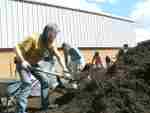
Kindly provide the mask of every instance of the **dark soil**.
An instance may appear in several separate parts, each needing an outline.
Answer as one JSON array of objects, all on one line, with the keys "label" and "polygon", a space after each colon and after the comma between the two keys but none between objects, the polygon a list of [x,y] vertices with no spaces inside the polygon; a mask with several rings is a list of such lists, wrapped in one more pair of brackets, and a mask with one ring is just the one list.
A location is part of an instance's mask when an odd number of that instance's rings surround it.
[{"label": "dark soil", "polygon": [[118,57],[117,55],[118,59],[114,65],[107,70],[102,72],[97,70],[92,70],[91,73],[92,78],[91,82],[85,83],[86,85],[83,89],[77,90],[72,91],[74,92],[69,92],[67,93],[63,96],[57,99],[56,99],[55,103],[59,104],[59,107],[55,109],[50,110],[49,112],[52,113],[149,113],[150,111],[150,41],[140,42],[135,48],[130,48],[127,53],[125,53],[119,52]]}]

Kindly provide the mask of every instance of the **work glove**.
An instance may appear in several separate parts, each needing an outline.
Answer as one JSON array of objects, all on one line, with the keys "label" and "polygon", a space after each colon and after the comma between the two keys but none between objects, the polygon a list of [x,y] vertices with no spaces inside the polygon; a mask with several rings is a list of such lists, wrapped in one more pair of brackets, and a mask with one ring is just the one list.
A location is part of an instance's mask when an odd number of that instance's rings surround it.
[{"label": "work glove", "polygon": [[28,61],[24,60],[22,63],[22,67],[26,69],[30,69],[31,67],[30,63]]},{"label": "work glove", "polygon": [[63,68],[63,73],[69,73],[68,69],[66,67],[64,70]]},{"label": "work glove", "polygon": [[65,78],[69,80],[73,80],[72,73],[67,70],[69,69],[67,69],[63,70],[64,79]]}]

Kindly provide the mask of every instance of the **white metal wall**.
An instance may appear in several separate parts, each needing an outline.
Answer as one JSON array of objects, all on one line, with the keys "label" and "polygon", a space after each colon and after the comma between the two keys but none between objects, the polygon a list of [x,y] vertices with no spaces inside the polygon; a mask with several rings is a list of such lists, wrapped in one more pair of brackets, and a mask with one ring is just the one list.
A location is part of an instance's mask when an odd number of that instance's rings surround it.
[{"label": "white metal wall", "polygon": [[8,0],[0,0],[0,48],[9,48],[13,47],[16,43],[22,40],[33,32],[39,32],[41,33],[43,28],[47,23],[51,22],[55,22],[60,26],[61,32],[58,36],[58,38],[57,42],[60,44],[64,41],[65,41],[73,45],[81,47],[121,47],[124,43],[128,43],[130,45],[134,45],[135,43],[134,23],[130,23],[130,22],[113,19],[108,17],[95,15],[77,11],[59,8],[41,5],[19,2]]}]

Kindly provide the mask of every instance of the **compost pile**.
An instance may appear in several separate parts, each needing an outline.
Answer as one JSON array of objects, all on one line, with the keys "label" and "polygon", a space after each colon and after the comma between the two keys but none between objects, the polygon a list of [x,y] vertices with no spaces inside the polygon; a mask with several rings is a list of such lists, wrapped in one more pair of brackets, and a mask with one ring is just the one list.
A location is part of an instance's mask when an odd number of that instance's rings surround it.
[{"label": "compost pile", "polygon": [[72,91],[57,99],[55,103],[59,104],[59,108],[51,110],[50,112],[65,113],[149,113],[150,111],[150,40],[143,42],[139,43],[136,47],[132,48],[129,49],[127,53],[123,53],[119,52],[118,59],[115,64],[104,73],[103,74],[98,71],[91,76],[104,76],[100,79],[94,79],[89,83],[86,84],[86,87],[81,90],[78,90]]}]

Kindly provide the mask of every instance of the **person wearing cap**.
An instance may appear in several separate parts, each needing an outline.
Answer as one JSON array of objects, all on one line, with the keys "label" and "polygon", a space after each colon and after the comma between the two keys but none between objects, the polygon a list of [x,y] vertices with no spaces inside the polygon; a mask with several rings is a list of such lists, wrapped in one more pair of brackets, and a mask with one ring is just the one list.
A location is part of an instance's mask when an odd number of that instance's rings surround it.
[{"label": "person wearing cap", "polygon": [[[49,79],[45,74],[39,71],[31,71],[31,67],[35,69],[42,69],[44,70],[46,68],[50,70],[48,71],[53,71],[54,64],[55,62],[54,57],[56,57],[60,64],[63,70],[63,71],[67,71],[67,69],[64,62],[61,57],[58,50],[57,49],[55,42],[56,37],[59,31],[58,27],[55,23],[51,23],[47,25],[46,25],[42,33],[42,34],[33,33],[33,34],[26,38],[23,42],[19,43],[15,46],[16,60],[16,68],[19,73],[21,80],[22,84],[20,87],[21,90],[17,96],[17,113],[25,113],[25,111],[27,107],[27,99],[31,92],[31,85],[32,85],[29,75],[31,75],[31,74],[40,81],[41,87],[41,103],[42,107],[41,110],[46,111],[48,110],[49,101],[48,100],[48,94],[49,86],[50,84],[53,89],[58,85],[56,77],[54,76]],[[46,63],[48,60],[49,64],[45,63],[44,62],[43,64],[44,60]]]},{"label": "person wearing cap", "polygon": [[121,48],[116,56],[117,60],[121,59],[119,58],[127,59],[126,56],[127,58],[126,53],[127,53],[129,48],[128,44],[123,44],[123,47]]},{"label": "person wearing cap", "polygon": [[76,79],[76,73],[80,71],[84,68],[85,63],[84,58],[79,49],[71,46],[72,45],[66,44],[68,43],[63,43],[62,46],[62,48],[64,52],[65,62],[67,67],[69,71],[73,73],[73,78]]},{"label": "person wearing cap", "polygon": [[123,44],[123,46],[120,50],[118,54],[121,55],[125,54],[126,52],[127,54],[128,48],[129,50],[128,44]]}]

